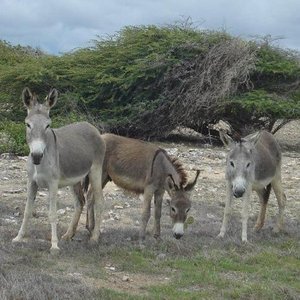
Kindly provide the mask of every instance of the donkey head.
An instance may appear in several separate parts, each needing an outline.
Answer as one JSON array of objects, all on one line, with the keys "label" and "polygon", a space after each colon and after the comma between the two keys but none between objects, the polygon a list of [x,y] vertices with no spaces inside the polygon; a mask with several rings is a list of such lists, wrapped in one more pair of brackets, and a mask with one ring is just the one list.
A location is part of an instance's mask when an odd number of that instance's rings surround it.
[{"label": "donkey head", "polygon": [[167,190],[171,198],[170,205],[170,216],[173,222],[173,235],[176,239],[180,239],[184,233],[184,223],[187,219],[187,215],[191,207],[190,194],[189,192],[192,191],[197,181],[200,172],[198,169],[195,178],[192,182],[190,182],[184,187],[181,185],[176,184],[172,176],[170,174],[167,179]]},{"label": "donkey head", "polygon": [[35,165],[39,165],[41,163],[47,143],[46,136],[51,124],[51,120],[49,116],[49,111],[55,104],[57,100],[58,91],[53,88],[47,96],[44,104],[38,103],[37,96],[31,92],[28,88],[25,88],[22,93],[22,100],[27,109],[27,117],[25,118],[26,130],[26,139],[30,149],[30,156],[32,161]]},{"label": "donkey head", "polygon": [[220,132],[220,136],[225,146],[229,147],[229,152],[227,156],[226,163],[226,178],[231,189],[232,193],[235,198],[239,198],[243,196],[250,184],[254,181],[255,169],[255,150],[256,144],[260,136],[260,132],[250,135],[242,139],[237,142],[234,142],[231,137],[226,134]]}]

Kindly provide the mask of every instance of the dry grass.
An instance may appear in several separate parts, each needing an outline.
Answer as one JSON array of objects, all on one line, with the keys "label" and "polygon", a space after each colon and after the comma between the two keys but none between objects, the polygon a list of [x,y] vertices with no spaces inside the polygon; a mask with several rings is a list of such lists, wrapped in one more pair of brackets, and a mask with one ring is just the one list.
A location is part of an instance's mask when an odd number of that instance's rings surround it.
[{"label": "dry grass", "polygon": [[[49,253],[50,244],[49,239],[50,228],[47,217],[47,198],[40,193],[36,202],[36,217],[32,219],[28,243],[14,245],[10,242],[19,229],[24,209],[26,195],[25,186],[26,181],[25,164],[23,160],[0,159],[1,194],[0,213],[0,299],[170,299],[299,299],[300,295],[300,204],[299,197],[300,159],[299,152],[284,152],[283,181],[288,200],[286,212],[286,230],[280,234],[272,234],[272,228],[276,219],[277,207],[273,193],[270,199],[265,227],[259,234],[252,231],[259,208],[257,201],[253,203],[250,215],[248,237],[251,243],[245,246],[241,242],[241,229],[240,204],[237,200],[234,205],[228,233],[223,241],[215,238],[220,229],[224,207],[225,187],[223,171],[225,150],[199,148],[194,145],[164,144],[169,151],[178,156],[188,169],[197,166],[203,169],[192,198],[193,205],[191,213],[195,222],[189,226],[183,238],[177,242],[171,235],[171,225],[165,200],[162,215],[162,240],[158,243],[151,237],[150,232],[153,220],[151,218],[145,249],[139,249],[138,236],[141,202],[139,198],[126,194],[110,183],[105,190],[106,199],[102,238],[96,246],[88,246],[88,233],[85,229],[85,214],[81,218],[78,230],[72,242],[60,242],[61,254],[57,257],[52,257]],[[72,212],[72,201],[68,190],[63,190],[59,195],[59,208],[67,209],[65,213],[59,217],[59,235],[61,236],[67,228]],[[122,205],[123,209],[113,208]],[[124,280],[124,276],[128,276],[128,281]]]}]

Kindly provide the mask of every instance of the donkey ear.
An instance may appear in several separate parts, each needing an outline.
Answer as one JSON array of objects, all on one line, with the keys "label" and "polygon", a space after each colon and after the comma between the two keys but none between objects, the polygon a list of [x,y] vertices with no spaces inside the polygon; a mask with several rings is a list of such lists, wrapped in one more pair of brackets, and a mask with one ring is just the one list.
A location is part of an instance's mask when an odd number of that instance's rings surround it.
[{"label": "donkey ear", "polygon": [[49,107],[49,109],[53,107],[56,104],[58,96],[58,91],[55,89],[51,89],[48,95],[47,94],[45,105]]},{"label": "donkey ear", "polygon": [[242,141],[249,142],[255,144],[257,143],[260,137],[261,133],[260,131],[249,135],[242,139]]},{"label": "donkey ear", "polygon": [[171,174],[169,175],[168,176],[166,180],[167,186],[169,191],[175,191],[179,189],[179,188],[176,184]]},{"label": "donkey ear", "polygon": [[22,92],[22,100],[24,104],[27,108],[27,109],[31,109],[37,102],[36,97],[35,98],[28,87],[25,87]]},{"label": "donkey ear", "polygon": [[188,192],[192,190],[193,190],[194,187],[196,183],[200,173],[200,170],[197,170],[196,173],[195,179],[193,181],[188,183],[184,188],[184,190]]},{"label": "donkey ear", "polygon": [[225,147],[230,148],[233,143],[234,145],[234,141],[233,140],[229,135],[222,131],[219,131],[220,138],[223,143]]}]

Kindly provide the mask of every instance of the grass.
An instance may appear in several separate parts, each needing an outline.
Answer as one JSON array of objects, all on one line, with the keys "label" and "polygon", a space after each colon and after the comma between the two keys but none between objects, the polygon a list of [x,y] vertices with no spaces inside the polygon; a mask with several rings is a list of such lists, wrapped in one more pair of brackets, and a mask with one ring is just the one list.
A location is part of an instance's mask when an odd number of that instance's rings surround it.
[{"label": "grass", "polygon": [[[299,242],[292,238],[284,238],[281,242],[276,241],[260,242],[254,246],[240,245],[233,244],[220,247],[220,242],[212,242],[210,246],[204,245],[190,256],[182,256],[177,253],[167,253],[165,259],[158,259],[158,254],[162,249],[166,250],[166,242],[146,250],[140,250],[138,246],[128,245],[123,248],[103,247],[100,242],[99,247],[89,247],[85,244],[73,242],[62,245],[62,253],[57,257],[52,257],[46,249],[49,245],[42,246],[36,241],[30,241],[31,245],[13,246],[7,240],[7,248],[14,248],[13,255],[4,256],[5,263],[1,263],[0,281],[2,288],[1,299],[80,299],[84,298],[91,299],[299,299],[300,293],[300,247]],[[122,282],[121,277],[127,273],[132,283]],[[108,270],[105,266],[115,266],[115,271]],[[1,249],[5,246],[2,240]]]},{"label": "grass", "polygon": [[[300,220],[292,210],[298,210],[293,205],[287,213],[285,233],[273,234],[271,230],[275,220],[272,214],[272,198],[267,223],[260,234],[252,231],[256,218],[250,217],[248,231],[250,244],[245,245],[241,243],[241,233],[240,214],[237,209],[232,216],[228,232],[223,240],[215,239],[220,228],[221,220],[224,208],[203,191],[203,201],[194,199],[193,205],[195,220],[189,227],[183,239],[177,241],[171,235],[172,226],[168,216],[168,208],[163,205],[162,228],[162,239],[158,244],[151,236],[147,236],[144,249],[140,248],[137,240],[138,226],[133,225],[140,215],[139,202],[131,197],[126,198],[131,208],[120,210],[121,220],[103,224],[104,232],[98,244],[92,247],[87,243],[88,234],[82,221],[72,242],[60,242],[61,254],[55,258],[49,254],[50,243],[48,239],[50,231],[46,210],[48,202],[46,197],[38,197],[36,206],[38,217],[32,219],[28,242],[20,244],[12,244],[11,241],[20,228],[26,193],[11,194],[1,197],[0,210],[0,299],[75,299],[173,299],[300,299]],[[64,233],[71,216],[70,212],[61,217],[58,225],[59,237]],[[107,198],[106,211],[125,196],[117,197],[117,192],[113,191]],[[9,190],[19,182],[21,177],[11,178],[12,182],[1,181],[1,191]],[[61,207],[71,206],[70,199],[63,194],[59,198]],[[15,218],[16,223],[7,222],[19,206],[22,215]],[[214,220],[205,216],[213,214],[217,217]],[[9,170],[6,165],[2,164],[3,170]],[[128,276],[129,281],[123,280],[123,276]],[[9,162],[12,166],[16,164],[13,160]]]},{"label": "grass", "polygon": [[[0,299],[152,299],[296,299],[300,298],[300,251],[299,234],[294,228],[290,232],[274,235],[266,228],[263,233],[256,235],[250,232],[252,244],[246,245],[240,243],[240,233],[233,231],[223,240],[217,240],[214,233],[203,231],[200,235],[190,232],[179,242],[164,232],[162,241],[156,243],[153,238],[147,236],[145,249],[140,249],[137,240],[127,240],[126,237],[135,235],[135,229],[108,229],[103,235],[98,245],[90,247],[87,243],[88,236],[87,231],[82,228],[76,234],[77,239],[71,242],[60,242],[61,252],[57,258],[49,255],[49,242],[45,242],[44,238],[49,232],[49,227],[38,218],[33,220],[28,243],[13,245],[11,241],[21,224],[6,224],[3,220],[0,224]],[[4,216],[10,212],[9,203],[5,201],[2,208]],[[239,223],[239,217],[232,219],[231,225],[234,229]],[[122,280],[124,275],[129,276],[129,282]],[[65,228],[60,228],[61,235]]]},{"label": "grass", "polygon": [[193,258],[170,260],[164,262],[164,266],[168,266],[174,270],[176,275],[171,284],[163,287],[152,287],[151,291],[158,296],[162,296],[163,299],[199,299],[204,298],[217,299],[295,299],[300,296],[300,262],[299,258],[300,248],[295,241],[295,253],[287,255],[276,247],[272,246],[265,250],[260,251],[259,246],[253,250],[243,249],[243,255],[233,248],[228,251],[217,249],[212,249],[211,254],[207,256],[200,250]]}]

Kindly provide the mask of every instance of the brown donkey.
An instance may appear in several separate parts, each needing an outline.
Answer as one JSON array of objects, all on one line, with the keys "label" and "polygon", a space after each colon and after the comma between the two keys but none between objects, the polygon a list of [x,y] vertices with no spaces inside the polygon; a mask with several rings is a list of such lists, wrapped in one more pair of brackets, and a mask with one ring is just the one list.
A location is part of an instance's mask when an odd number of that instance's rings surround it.
[{"label": "brown donkey", "polygon": [[[104,134],[102,137],[106,145],[106,152],[104,160],[102,177],[103,189],[108,181],[112,181],[121,188],[138,194],[143,193],[144,199],[142,215],[142,223],[140,231],[140,239],[144,241],[145,237],[146,227],[150,217],[151,201],[154,195],[155,212],[154,237],[157,238],[160,236],[160,222],[163,196],[166,190],[171,197],[170,206],[170,215],[173,222],[173,234],[176,239],[182,238],[184,231],[184,223],[191,206],[188,191],[191,191],[195,185],[200,172],[198,170],[193,182],[187,182],[187,175],[180,162],[175,158],[170,158],[166,151],[153,144],[134,139],[119,136],[111,134]],[[94,206],[88,195],[87,224],[87,229],[92,230],[94,226],[93,209]]]}]

